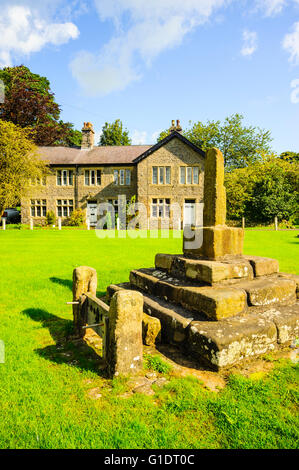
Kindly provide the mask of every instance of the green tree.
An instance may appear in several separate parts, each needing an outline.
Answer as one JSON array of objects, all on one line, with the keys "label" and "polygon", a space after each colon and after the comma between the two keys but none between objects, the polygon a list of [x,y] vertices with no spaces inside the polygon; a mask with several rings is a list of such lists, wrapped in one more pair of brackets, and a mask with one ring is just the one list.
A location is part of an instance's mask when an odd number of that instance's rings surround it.
[{"label": "green tree", "polygon": [[26,194],[26,190],[29,184],[30,178],[41,178],[47,174],[48,170],[46,164],[39,158],[37,146],[28,139],[28,131],[25,130],[11,123],[0,120],[0,216],[6,207],[14,206],[18,204],[22,195]]},{"label": "green tree", "polygon": [[78,131],[74,131],[72,123],[65,123],[60,119],[61,107],[55,102],[55,97],[50,88],[50,83],[48,79],[32,72],[26,67],[22,65],[21,66],[11,67],[0,69],[0,78],[4,84],[5,100],[0,106],[0,119],[11,122],[16,125],[28,129],[30,138],[38,145],[45,146],[61,145],[61,144],[73,146],[77,138]]},{"label": "green tree", "polygon": [[106,123],[102,128],[102,132],[99,143],[100,146],[126,146],[131,145],[131,141],[128,130],[123,128],[123,124],[121,120],[117,119],[112,123]]},{"label": "green tree", "polygon": [[[225,119],[223,123],[220,121],[195,122],[190,128],[183,131],[183,135],[189,139],[193,143],[205,151],[212,147],[217,147],[223,152],[226,169],[230,171],[236,168],[243,168],[261,159],[261,155],[271,153],[271,148],[270,143],[272,139],[270,131],[251,126],[246,127],[243,123],[244,117],[240,114],[233,114]],[[165,130],[159,135],[158,142],[167,135]]]},{"label": "green tree", "polygon": [[295,162],[299,163],[299,153],[290,151],[285,151],[287,152],[283,152],[280,156],[280,158],[286,160],[290,162]]},{"label": "green tree", "polygon": [[274,155],[269,156],[264,156],[262,160],[254,163],[243,169],[237,169],[226,174],[225,182],[227,193],[227,210],[229,219],[239,219],[244,215],[249,222],[260,222],[265,223],[272,222],[276,216],[281,220],[289,220],[294,221],[298,218],[299,196],[298,190],[299,184],[299,163],[291,163]]}]

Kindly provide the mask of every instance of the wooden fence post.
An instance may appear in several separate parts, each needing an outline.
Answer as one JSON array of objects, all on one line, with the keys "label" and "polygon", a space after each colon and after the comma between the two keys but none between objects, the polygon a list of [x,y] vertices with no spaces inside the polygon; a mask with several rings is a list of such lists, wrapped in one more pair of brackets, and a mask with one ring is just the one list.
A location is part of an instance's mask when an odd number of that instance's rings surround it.
[{"label": "wooden fence post", "polygon": [[275,217],[275,222],[274,220],[275,227],[275,231],[278,231],[278,219],[279,218]]}]

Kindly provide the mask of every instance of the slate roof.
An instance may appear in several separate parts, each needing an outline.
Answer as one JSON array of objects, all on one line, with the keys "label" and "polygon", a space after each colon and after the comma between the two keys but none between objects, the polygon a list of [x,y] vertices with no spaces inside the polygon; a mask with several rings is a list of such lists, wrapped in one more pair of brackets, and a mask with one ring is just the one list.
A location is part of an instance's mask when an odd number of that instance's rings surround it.
[{"label": "slate roof", "polygon": [[90,150],[86,149],[62,147],[39,147],[39,153],[42,160],[46,160],[51,165],[64,165],[62,166],[71,165],[129,165],[136,164],[167,143],[174,138],[177,138],[189,146],[203,157],[205,157],[205,152],[204,152],[179,133],[175,131],[153,146],[149,145],[114,146],[103,146],[95,147]]},{"label": "slate roof", "polygon": [[103,147],[105,146],[95,147],[90,150],[82,150],[78,148],[56,147],[40,147],[39,152],[41,159],[47,161],[52,165],[83,165],[85,164],[90,165],[133,164],[135,159],[152,147],[149,145],[137,145],[135,146],[111,146]]}]

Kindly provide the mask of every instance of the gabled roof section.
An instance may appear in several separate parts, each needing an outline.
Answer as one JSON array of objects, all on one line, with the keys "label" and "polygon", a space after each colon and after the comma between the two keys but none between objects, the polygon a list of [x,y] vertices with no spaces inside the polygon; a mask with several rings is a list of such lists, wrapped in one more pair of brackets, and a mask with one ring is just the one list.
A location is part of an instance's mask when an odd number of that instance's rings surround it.
[{"label": "gabled roof section", "polygon": [[190,147],[196,152],[200,154],[204,159],[206,155],[205,152],[195,145],[190,141],[178,132],[174,131],[167,136],[162,140],[153,146],[148,149],[134,160],[134,163],[138,163],[142,160],[147,157],[160,148],[169,142],[174,138],[177,138],[184,143]]},{"label": "gabled roof section", "polygon": [[50,165],[118,165],[134,164],[134,160],[140,155],[150,148],[149,144],[132,146],[101,146],[90,149],[82,150],[79,148],[55,147],[39,147],[40,158],[49,162]]}]

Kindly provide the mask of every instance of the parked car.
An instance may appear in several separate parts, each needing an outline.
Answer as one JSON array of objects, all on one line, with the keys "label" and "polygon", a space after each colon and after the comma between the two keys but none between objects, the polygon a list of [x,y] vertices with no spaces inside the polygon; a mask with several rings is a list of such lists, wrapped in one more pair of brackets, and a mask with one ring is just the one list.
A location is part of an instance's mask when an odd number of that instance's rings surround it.
[{"label": "parked car", "polygon": [[7,224],[11,223],[12,224],[16,224],[21,222],[21,216],[20,211],[19,211],[15,208],[8,208],[6,209],[5,209],[2,215],[2,218],[6,218],[6,222]]}]

